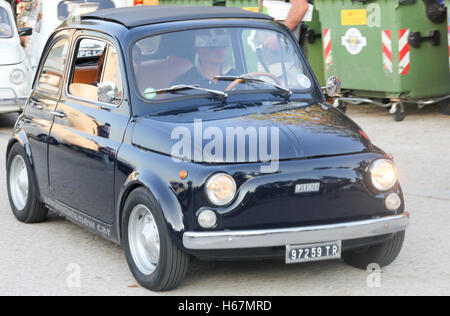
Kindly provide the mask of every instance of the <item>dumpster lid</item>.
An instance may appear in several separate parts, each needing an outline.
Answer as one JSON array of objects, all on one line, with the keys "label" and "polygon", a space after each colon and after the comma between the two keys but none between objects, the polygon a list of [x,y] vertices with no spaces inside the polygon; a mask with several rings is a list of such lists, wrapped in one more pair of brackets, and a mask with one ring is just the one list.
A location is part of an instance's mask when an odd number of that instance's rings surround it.
[{"label": "dumpster lid", "polygon": [[119,23],[128,28],[160,23],[181,21],[188,20],[227,18],[260,19],[273,20],[273,18],[265,14],[252,12],[238,8],[216,7],[177,6],[162,6],[148,6],[130,7],[102,10],[97,11],[80,16],[82,20],[92,19],[108,21]]}]

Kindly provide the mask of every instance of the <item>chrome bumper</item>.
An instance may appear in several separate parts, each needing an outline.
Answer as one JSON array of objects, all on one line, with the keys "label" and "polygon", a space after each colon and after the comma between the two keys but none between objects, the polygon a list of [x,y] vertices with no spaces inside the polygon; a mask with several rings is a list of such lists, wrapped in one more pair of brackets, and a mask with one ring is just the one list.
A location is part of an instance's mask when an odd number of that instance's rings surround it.
[{"label": "chrome bumper", "polygon": [[0,106],[5,105],[16,105],[20,107],[22,110],[25,104],[28,99],[28,97],[23,97],[17,96],[17,95],[14,89],[10,88],[4,88],[0,87],[0,90],[7,91],[10,96],[6,97],[1,97],[0,95]]},{"label": "chrome bumper", "polygon": [[198,250],[231,249],[256,248],[328,242],[332,241],[357,239],[377,236],[404,231],[407,227],[409,223],[409,213],[402,213],[404,214],[374,219],[329,225],[313,226],[282,229],[241,231],[201,232],[186,232],[183,236],[183,244],[186,249]]}]

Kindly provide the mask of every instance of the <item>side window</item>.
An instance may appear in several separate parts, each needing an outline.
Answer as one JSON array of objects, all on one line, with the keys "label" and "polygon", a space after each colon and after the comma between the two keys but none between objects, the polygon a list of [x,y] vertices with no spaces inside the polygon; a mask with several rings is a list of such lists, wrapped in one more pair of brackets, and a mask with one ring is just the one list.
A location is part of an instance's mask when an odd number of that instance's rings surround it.
[{"label": "side window", "polygon": [[[115,50],[112,46],[109,46],[108,52],[106,58],[103,76],[101,81],[103,84],[112,83],[116,90],[116,95],[119,99],[123,97],[122,78],[120,69],[118,56]],[[118,103],[116,100],[112,103]]]},{"label": "side window", "polygon": [[[75,97],[90,101],[108,103],[117,105],[120,101],[123,95],[122,84],[122,80],[117,53],[113,46],[101,40],[85,39],[81,39],[78,44],[76,50],[75,58],[72,64],[73,66],[71,81],[69,79],[69,93]],[[114,91],[114,98],[109,100],[99,99],[99,93],[101,89],[109,89]]]},{"label": "side window", "polygon": [[68,50],[69,43],[68,39],[61,39],[51,48],[43,67],[39,76],[38,83],[38,88],[48,91],[55,94],[59,93],[60,86],[63,79]]}]

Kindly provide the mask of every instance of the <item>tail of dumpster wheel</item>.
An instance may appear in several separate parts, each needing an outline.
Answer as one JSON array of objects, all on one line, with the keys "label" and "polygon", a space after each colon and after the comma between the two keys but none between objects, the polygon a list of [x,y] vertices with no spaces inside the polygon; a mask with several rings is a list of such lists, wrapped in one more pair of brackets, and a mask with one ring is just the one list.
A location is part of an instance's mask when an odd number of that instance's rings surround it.
[{"label": "tail of dumpster wheel", "polygon": [[366,101],[389,108],[396,120],[402,120],[405,114],[404,103],[415,103],[420,107],[438,102],[444,112],[448,111],[450,100],[449,30],[447,18],[447,10],[442,0],[315,0],[322,28],[325,76],[336,75],[341,79],[344,96],[341,100],[356,104]]}]

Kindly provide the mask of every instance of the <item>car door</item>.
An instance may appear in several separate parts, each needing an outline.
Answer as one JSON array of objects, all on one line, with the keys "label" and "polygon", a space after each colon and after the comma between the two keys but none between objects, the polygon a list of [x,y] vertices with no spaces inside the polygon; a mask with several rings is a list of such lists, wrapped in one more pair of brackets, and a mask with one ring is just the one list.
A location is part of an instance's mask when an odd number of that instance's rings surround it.
[{"label": "car door", "polygon": [[22,119],[18,121],[19,126],[16,127],[26,132],[33,159],[33,164],[37,177],[41,196],[45,198],[49,196],[48,172],[47,163],[47,148],[48,138],[53,120],[53,115],[60,97],[63,82],[70,42],[71,31],[62,31],[55,34],[49,41],[47,52],[43,59],[34,83],[32,92],[25,108]]},{"label": "car door", "polygon": [[[92,32],[84,33],[78,32],[73,47],[70,72],[67,77],[50,135],[51,139],[49,146],[49,177],[51,190],[56,201],[110,225],[114,220],[115,199],[114,194],[114,177],[116,156],[122,141],[130,116],[128,101],[124,97],[126,93],[123,82],[124,74],[121,55],[119,50],[112,39]],[[116,97],[113,101],[99,100],[97,88],[103,83],[114,85],[117,92]]]}]

